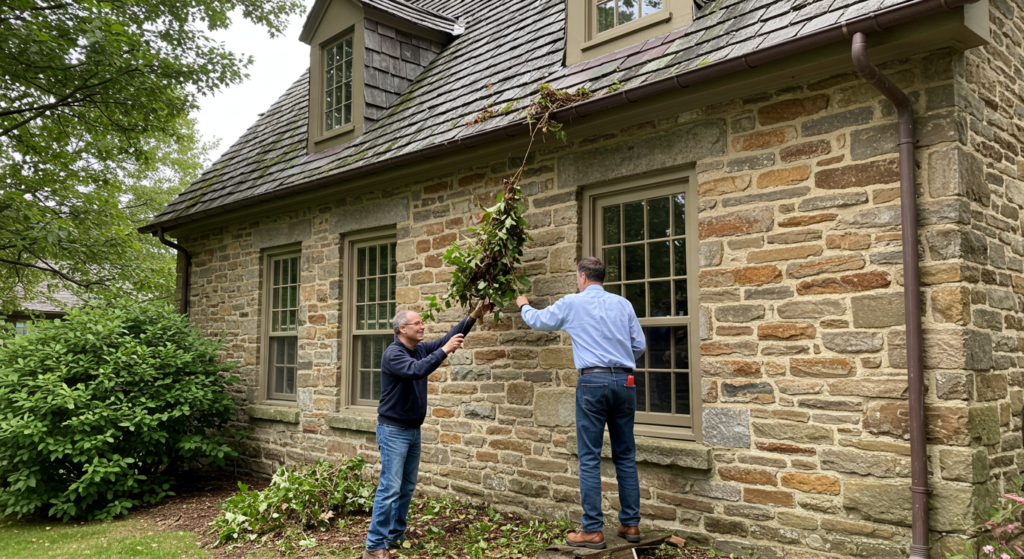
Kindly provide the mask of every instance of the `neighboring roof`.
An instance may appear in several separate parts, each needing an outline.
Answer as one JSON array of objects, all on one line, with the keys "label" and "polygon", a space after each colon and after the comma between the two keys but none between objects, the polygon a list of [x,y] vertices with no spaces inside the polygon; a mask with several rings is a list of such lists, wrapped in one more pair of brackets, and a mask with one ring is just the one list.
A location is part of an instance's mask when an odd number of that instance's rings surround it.
[{"label": "neighboring roof", "polygon": [[[68,307],[77,307],[83,302],[77,297],[71,293],[66,291],[61,291],[47,295],[47,299],[39,299],[25,304],[22,310],[30,312],[55,313],[66,313]],[[60,302],[61,306],[55,306],[54,301]]]},{"label": "neighboring roof", "polygon": [[[628,98],[631,91],[690,74],[700,75],[718,62],[727,63],[747,56],[827,29],[831,33],[855,18],[891,8],[924,2],[911,0],[780,0],[768,3],[758,0],[717,0],[700,11],[691,26],[571,67],[563,67],[565,25],[564,0],[419,0],[417,6],[467,23],[465,33],[454,39],[373,127],[350,143],[307,156],[308,76],[303,75],[243,136],[143,230],[186,222],[337,181],[339,175],[375,168],[398,157],[441,153],[454,143],[521,121],[519,111],[527,106],[540,84],[549,83],[563,90],[584,86],[599,96],[607,95],[612,84],[619,82],[618,92]],[[469,127],[465,124],[486,107],[499,113],[484,123]]]}]

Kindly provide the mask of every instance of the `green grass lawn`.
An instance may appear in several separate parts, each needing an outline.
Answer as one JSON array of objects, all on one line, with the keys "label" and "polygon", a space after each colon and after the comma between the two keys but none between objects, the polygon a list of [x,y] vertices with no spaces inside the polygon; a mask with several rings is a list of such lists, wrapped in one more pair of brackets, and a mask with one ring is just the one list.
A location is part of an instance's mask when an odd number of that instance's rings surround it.
[{"label": "green grass lawn", "polygon": [[135,520],[127,519],[114,522],[63,523],[57,522],[21,522],[13,518],[0,519],[0,559],[30,559],[95,557],[99,559],[152,559],[209,558],[208,554],[197,547],[194,536],[188,532],[154,532]]}]

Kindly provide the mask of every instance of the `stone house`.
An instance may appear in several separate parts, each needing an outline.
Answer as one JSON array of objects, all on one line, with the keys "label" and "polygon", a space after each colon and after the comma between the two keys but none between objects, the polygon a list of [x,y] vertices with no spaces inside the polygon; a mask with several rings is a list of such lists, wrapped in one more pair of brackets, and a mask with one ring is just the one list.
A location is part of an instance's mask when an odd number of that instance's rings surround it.
[{"label": "stone house", "polygon": [[[549,136],[531,146],[523,175],[533,239],[524,260],[539,306],[574,291],[574,263],[583,255],[600,255],[610,266],[609,288],[632,300],[647,334],[649,351],[639,364],[638,446],[645,527],[672,527],[725,552],[754,547],[764,557],[935,557],[963,546],[957,534],[1021,472],[1024,392],[1024,247],[1021,212],[1024,203],[1024,3],[1020,0],[717,0],[698,7],[688,0],[505,0],[317,0],[300,38],[310,45],[310,67],[236,144],[141,232],[173,236],[179,251],[179,296],[197,327],[229,341],[224,357],[239,362],[243,383],[236,395],[253,430],[239,465],[265,475],[281,464],[365,454],[372,462],[380,351],[392,340],[388,321],[397,308],[421,309],[426,296],[445,292],[449,275],[439,256],[451,242],[464,239],[480,204],[488,204],[528,150],[523,113],[541,84],[593,92],[589,99],[554,113],[569,137],[565,144]],[[576,473],[572,345],[566,334],[529,331],[512,308],[477,330],[432,378],[420,482],[423,492],[465,496],[532,515],[580,513]],[[908,95],[912,121],[854,70],[852,41],[867,38],[867,58]],[[917,332],[923,330],[923,389],[908,381],[908,369],[922,371]],[[915,122],[916,142],[900,141],[898,122]],[[911,512],[912,498],[929,502],[927,525]],[[616,508],[615,480],[609,465],[605,506]],[[436,335],[462,316],[452,311],[428,331]],[[901,170],[915,177],[901,202]],[[911,542],[914,521],[924,541]]]}]

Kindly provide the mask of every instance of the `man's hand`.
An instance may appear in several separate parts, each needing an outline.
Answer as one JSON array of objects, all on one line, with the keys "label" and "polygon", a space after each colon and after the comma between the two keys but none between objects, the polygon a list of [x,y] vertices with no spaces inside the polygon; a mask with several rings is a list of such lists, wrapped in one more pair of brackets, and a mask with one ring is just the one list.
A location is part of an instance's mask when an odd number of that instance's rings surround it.
[{"label": "man's hand", "polygon": [[444,345],[442,349],[449,355],[453,353],[458,349],[462,347],[464,339],[464,334],[456,334]]},{"label": "man's hand", "polygon": [[478,321],[482,319],[486,313],[494,310],[495,306],[491,303],[484,302],[482,301],[478,307],[472,313],[470,317]]},{"label": "man's hand", "polygon": [[523,306],[529,304],[529,299],[525,296],[520,296],[516,298],[516,303],[520,310],[521,310]]}]

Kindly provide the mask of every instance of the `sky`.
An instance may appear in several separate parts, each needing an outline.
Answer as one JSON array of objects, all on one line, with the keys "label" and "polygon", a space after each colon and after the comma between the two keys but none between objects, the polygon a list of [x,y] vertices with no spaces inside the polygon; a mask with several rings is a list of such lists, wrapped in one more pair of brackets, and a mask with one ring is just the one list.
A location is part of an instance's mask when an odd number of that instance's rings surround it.
[{"label": "sky", "polygon": [[257,118],[259,114],[267,110],[308,67],[309,47],[301,42],[298,38],[306,13],[312,6],[314,0],[304,0],[306,11],[291,18],[288,30],[280,37],[271,40],[265,29],[250,23],[237,15],[231,28],[210,34],[216,39],[226,44],[227,48],[235,52],[251,55],[255,60],[248,70],[249,79],[235,86],[222,90],[217,96],[201,98],[197,118],[199,130],[206,142],[220,137],[220,146],[210,154],[211,161],[215,160],[234,143]]}]

